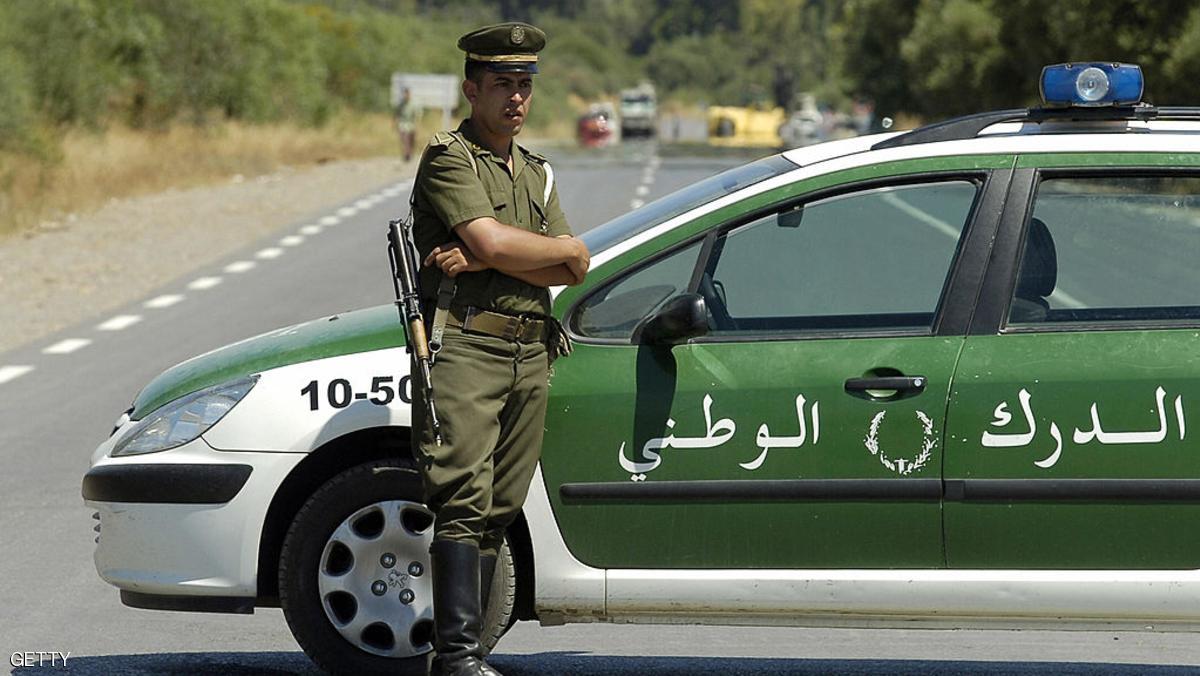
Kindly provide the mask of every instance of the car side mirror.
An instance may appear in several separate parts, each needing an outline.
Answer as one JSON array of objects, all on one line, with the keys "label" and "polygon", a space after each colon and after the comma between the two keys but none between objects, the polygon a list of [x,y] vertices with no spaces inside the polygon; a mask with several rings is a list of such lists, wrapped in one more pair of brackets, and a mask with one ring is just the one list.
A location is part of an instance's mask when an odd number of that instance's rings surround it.
[{"label": "car side mirror", "polygon": [[688,293],[676,296],[667,301],[662,307],[648,315],[637,324],[632,334],[632,343],[637,344],[660,345],[674,345],[681,344],[692,338],[707,334],[709,330],[705,300],[701,295]]}]

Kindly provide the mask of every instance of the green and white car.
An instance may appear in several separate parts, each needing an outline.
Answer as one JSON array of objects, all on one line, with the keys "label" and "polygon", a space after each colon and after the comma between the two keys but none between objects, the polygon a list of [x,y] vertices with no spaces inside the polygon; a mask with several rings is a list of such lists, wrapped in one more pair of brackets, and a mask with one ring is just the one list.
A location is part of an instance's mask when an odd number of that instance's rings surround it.
[{"label": "green and white car", "polygon": [[[555,363],[542,459],[494,586],[488,621],[492,643],[513,620],[889,626],[1195,627],[1200,621],[1200,543],[1187,526],[1200,516],[1200,109],[1153,108],[1129,92],[1132,66],[1086,63],[1045,70],[1046,108],[981,114],[911,131],[844,140],[788,151],[705,180],[585,234],[594,262],[586,284],[555,292],[554,311],[575,339],[574,354]],[[432,644],[428,554],[432,517],[423,505],[408,443],[410,383],[401,324],[395,307],[383,306],[307,322],[230,345],[172,367],[150,382],[93,457],[82,492],[101,520],[96,569],[134,607],[251,613],[257,607],[281,605],[299,644],[325,669],[350,673],[421,673]]]}]

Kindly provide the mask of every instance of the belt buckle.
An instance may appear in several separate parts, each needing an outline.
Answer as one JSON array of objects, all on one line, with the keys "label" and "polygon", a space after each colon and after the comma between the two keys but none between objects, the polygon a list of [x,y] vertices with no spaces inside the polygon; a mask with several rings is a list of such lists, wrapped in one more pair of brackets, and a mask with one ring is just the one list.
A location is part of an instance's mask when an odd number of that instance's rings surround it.
[{"label": "belt buckle", "polygon": [[517,333],[517,340],[521,342],[530,342],[529,338],[527,334],[532,325],[535,320],[528,315],[522,314],[519,318],[519,323]]},{"label": "belt buckle", "polygon": [[466,306],[464,315],[461,324],[461,329],[468,330],[470,329],[474,319],[478,313],[476,306]]},{"label": "belt buckle", "polygon": [[503,337],[507,340],[516,341],[523,331],[524,321],[524,317],[508,317],[505,326]]}]

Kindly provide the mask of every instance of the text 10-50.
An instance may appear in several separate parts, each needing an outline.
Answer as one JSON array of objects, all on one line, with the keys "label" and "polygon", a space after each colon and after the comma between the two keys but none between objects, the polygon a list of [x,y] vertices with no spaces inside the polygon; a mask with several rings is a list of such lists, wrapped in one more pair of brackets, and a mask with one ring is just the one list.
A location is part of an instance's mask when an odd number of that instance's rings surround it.
[{"label": "text 10-50", "polygon": [[342,378],[331,379],[323,388],[318,380],[313,380],[300,390],[300,395],[308,397],[309,410],[316,411],[321,407],[322,401],[330,407],[339,409],[347,407],[356,400],[364,400],[377,405],[388,405],[398,397],[401,402],[411,403],[411,378],[406,375],[397,379],[392,376],[373,376],[369,391],[355,391],[349,380]]}]

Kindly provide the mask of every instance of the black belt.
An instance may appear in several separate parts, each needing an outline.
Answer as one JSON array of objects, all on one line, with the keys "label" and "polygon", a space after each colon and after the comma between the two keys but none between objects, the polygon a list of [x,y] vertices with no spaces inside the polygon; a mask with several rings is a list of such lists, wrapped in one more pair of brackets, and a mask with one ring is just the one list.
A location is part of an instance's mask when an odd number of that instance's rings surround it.
[{"label": "black belt", "polygon": [[518,342],[545,342],[548,334],[548,321],[532,315],[512,315],[486,310],[473,306],[456,306],[451,308],[447,322],[447,326],[460,328],[466,332],[483,334]]}]

